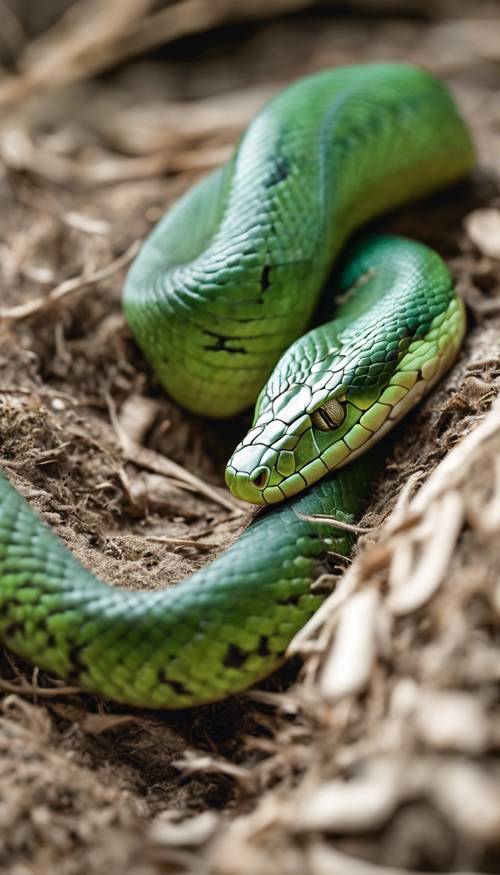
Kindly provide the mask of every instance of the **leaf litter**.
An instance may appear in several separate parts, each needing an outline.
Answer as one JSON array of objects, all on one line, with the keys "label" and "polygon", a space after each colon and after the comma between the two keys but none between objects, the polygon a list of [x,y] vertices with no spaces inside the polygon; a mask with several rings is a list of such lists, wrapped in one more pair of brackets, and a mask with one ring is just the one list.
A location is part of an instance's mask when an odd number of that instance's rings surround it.
[{"label": "leaf litter", "polygon": [[[498,76],[500,18],[492,4],[431,2],[426,16],[418,3],[351,2],[344,16],[306,0],[235,4],[181,0],[174,4],[131,1],[60,3],[57,23],[40,6],[30,24],[1,2],[6,48],[17,56],[16,73],[2,73],[0,299],[0,458],[14,482],[87,566],[116,585],[152,588],[169,585],[207,562],[236,537],[253,514],[232,502],[223,491],[224,460],[249,422],[248,414],[223,425],[197,420],[167,399],[130,338],[118,304],[126,260],[166,207],[204,171],[224,160],[238,134],[265,99],[292,78],[332,64],[405,57],[448,79],[473,127],[481,164],[470,182],[391,217],[386,226],[436,246],[447,259],[470,311],[469,334],[458,365],[402,427],[361,525],[356,556],[342,571],[335,556],[324,577],[333,592],[291,645],[292,662],[257,689],[227,702],[173,714],[135,711],[82,694],[6,652],[2,658],[0,736],[0,866],[10,873],[206,873],[212,875],[398,875],[418,871],[495,872],[500,865],[499,552],[500,505],[500,349],[500,266],[497,236],[500,195]],[[176,50],[176,40],[191,36],[188,66]]]}]

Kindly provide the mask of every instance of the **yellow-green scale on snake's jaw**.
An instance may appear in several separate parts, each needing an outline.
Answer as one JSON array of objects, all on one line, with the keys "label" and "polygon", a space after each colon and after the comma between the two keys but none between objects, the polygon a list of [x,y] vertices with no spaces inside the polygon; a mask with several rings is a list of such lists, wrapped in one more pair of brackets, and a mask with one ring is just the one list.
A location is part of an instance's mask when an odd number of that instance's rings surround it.
[{"label": "yellow-green scale on snake's jaw", "polygon": [[451,277],[439,255],[421,244],[389,235],[363,240],[347,258],[335,284],[342,303],[332,321],[312,330],[293,345],[278,363],[257,403],[254,425],[232,455],[226,470],[226,482],[235,496],[257,504],[272,504],[293,496],[334,469],[342,467],[379,440],[425,394],[453,362],[465,331],[464,307],[454,292]]}]

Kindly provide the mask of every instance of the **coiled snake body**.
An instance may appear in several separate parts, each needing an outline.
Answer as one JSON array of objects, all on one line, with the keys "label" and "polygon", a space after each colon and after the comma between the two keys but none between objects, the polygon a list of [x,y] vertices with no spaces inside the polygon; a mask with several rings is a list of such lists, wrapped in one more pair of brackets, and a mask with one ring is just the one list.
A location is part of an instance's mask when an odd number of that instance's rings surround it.
[{"label": "coiled snake body", "polygon": [[[229,461],[226,478],[233,494],[258,504],[282,503],[257,519],[223,555],[174,588],[146,593],[112,588],[86,571],[0,474],[0,634],[7,647],[85,688],[122,702],[159,707],[181,707],[213,700],[244,689],[280,664],[291,639],[321,601],[310,588],[329,550],[347,554],[351,539],[345,532],[303,520],[303,514],[328,513],[347,522],[358,516],[380,462],[369,447],[422,396],[454,360],[464,332],[464,314],[441,258],[423,245],[391,236],[371,237],[357,244],[345,257],[335,284],[340,304],[333,319],[304,335],[332,263],[350,232],[369,218],[457,179],[473,165],[473,148],[467,131],[446,89],[429,75],[407,65],[383,64],[335,69],[297,82],[272,100],[252,122],[228,164],[202,181],[174,206],[146,241],[128,276],[124,296],[126,314],[140,345],[171,395],[193,411],[212,416],[231,416],[258,399],[254,424]],[[354,463],[317,483],[325,474],[360,455]]]}]

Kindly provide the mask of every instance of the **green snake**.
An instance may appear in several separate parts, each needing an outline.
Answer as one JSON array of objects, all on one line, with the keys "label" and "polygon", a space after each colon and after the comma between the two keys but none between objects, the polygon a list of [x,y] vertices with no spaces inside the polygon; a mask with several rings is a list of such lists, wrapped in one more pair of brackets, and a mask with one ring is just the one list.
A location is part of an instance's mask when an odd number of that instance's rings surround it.
[{"label": "green snake", "polygon": [[314,612],[322,598],[310,587],[332,551],[348,554],[351,534],[304,518],[321,512],[349,522],[358,518],[380,464],[376,449],[365,453],[439,378],[456,357],[465,329],[464,311],[441,257],[421,244],[393,236],[371,236],[350,246],[335,275],[336,311],[328,291],[321,307],[328,320],[306,333],[332,265],[349,234],[368,219],[456,180],[470,169],[475,158],[470,136],[446,88],[428,74],[402,63],[336,68],[301,80],[276,96],[252,121],[227,164],[201,181],[171,209],[150,235],[129,272],[124,291],[125,313],[139,344],[171,397],[198,414],[229,418],[257,400],[254,424],[229,461],[225,479],[236,497],[269,506],[221,556],[175,587],[149,593],[114,588],[90,574],[38,518],[15,489],[0,475],[0,636],[9,648],[89,691],[132,705],[174,708],[209,702],[242,690],[267,675],[283,661],[290,640]]}]

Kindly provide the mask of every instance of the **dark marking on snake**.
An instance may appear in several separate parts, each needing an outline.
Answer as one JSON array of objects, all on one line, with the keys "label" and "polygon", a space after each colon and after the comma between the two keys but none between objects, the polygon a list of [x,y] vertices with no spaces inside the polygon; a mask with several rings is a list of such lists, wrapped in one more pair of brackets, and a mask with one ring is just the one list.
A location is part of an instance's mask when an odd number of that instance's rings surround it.
[{"label": "dark marking on snake", "polygon": [[293,594],[295,595],[290,595],[286,597],[276,599],[276,603],[280,605],[285,606],[293,605],[297,606],[300,598],[302,594]]},{"label": "dark marking on snake", "polygon": [[208,351],[223,351],[231,354],[235,354],[239,353],[242,354],[246,353],[246,349],[242,346],[236,347],[226,345],[234,341],[234,338],[233,338],[218,334],[214,332],[207,331],[204,333],[208,334],[216,339],[215,343],[211,345],[204,345],[203,348]]},{"label": "dark marking on snake", "polygon": [[24,633],[24,624],[21,622],[13,622],[9,624],[9,625],[2,629],[2,636],[3,640],[8,641],[9,639],[13,639],[16,635]]},{"label": "dark marking on snake", "polygon": [[170,687],[175,693],[181,696],[190,694],[188,689],[182,682],[169,678],[164,670],[160,670],[158,673],[158,683],[162,685],[166,685]]},{"label": "dark marking on snake", "polygon": [[258,654],[263,657],[266,657],[270,655],[269,644],[269,638],[265,635],[261,635],[258,646],[257,651]]},{"label": "dark marking on snake", "polygon": [[79,684],[81,675],[88,670],[82,659],[82,655],[85,645],[78,645],[74,644],[69,648],[67,656],[70,668],[66,676],[69,681]]},{"label": "dark marking on snake", "polygon": [[260,286],[262,293],[270,287],[270,282],[269,278],[271,270],[270,266],[265,265],[262,270],[260,280]]},{"label": "dark marking on snake", "polygon": [[237,668],[241,667],[248,657],[248,653],[243,651],[235,644],[231,643],[229,646],[223,661],[224,666],[227,667]]},{"label": "dark marking on snake", "polygon": [[281,155],[277,155],[275,159],[274,164],[269,175],[264,184],[265,184],[266,188],[270,188],[285,180],[289,176],[291,169],[290,161]]}]

